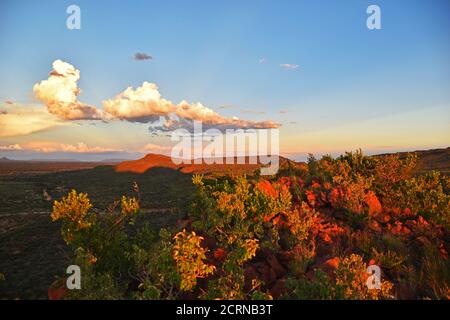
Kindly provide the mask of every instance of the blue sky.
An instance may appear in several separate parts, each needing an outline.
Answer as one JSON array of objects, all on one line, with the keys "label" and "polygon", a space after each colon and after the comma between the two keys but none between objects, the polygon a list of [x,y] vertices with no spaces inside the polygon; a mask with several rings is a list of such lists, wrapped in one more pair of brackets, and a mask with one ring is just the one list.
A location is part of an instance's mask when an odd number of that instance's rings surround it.
[{"label": "blue sky", "polygon": [[[156,83],[163,97],[176,103],[182,101],[199,102],[226,116],[258,121],[271,120],[281,123],[280,136],[282,153],[298,156],[306,152],[321,153],[338,153],[360,147],[369,152],[379,152],[448,147],[450,134],[450,1],[390,1],[330,0],[326,1],[34,1],[1,1],[0,6],[0,107],[11,113],[15,105],[39,107],[42,103],[33,96],[33,85],[48,77],[53,61],[60,59],[75,66],[81,72],[79,100],[102,109],[102,101],[115,96],[129,86],[138,87],[145,81]],[[164,140],[150,137],[145,124],[122,122],[91,124],[87,120],[27,134],[0,136],[0,146],[25,145],[35,142],[82,143],[92,146],[134,152],[147,143],[164,145]],[[81,9],[81,30],[67,30],[66,25],[66,7],[76,3]],[[381,30],[369,30],[366,26],[366,9],[371,3],[381,7]],[[131,58],[137,51],[152,55],[152,60],[136,61]],[[0,151],[1,156],[25,156],[25,151]],[[296,69],[285,70],[280,64],[299,65]]]}]

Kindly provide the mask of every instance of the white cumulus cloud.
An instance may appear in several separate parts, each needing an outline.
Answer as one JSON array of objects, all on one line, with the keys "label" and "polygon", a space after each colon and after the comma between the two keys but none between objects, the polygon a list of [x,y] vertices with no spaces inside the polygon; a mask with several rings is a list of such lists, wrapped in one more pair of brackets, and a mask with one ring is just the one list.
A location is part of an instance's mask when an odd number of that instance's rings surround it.
[{"label": "white cumulus cloud", "polygon": [[[167,131],[182,127],[191,128],[193,121],[201,121],[205,127],[230,128],[246,128],[250,129],[267,128],[276,128],[280,125],[272,121],[258,121],[244,120],[234,117],[227,117],[220,114],[200,103],[190,103],[184,100],[177,104],[163,98],[156,84],[147,82],[136,88],[129,87],[113,98],[104,100],[103,105],[104,110],[100,110],[95,107],[78,101],[79,89],[77,83],[80,78],[80,71],[70,64],[61,60],[57,60],[52,63],[53,68],[48,78],[34,85],[33,90],[37,99],[45,104],[49,113],[62,120],[101,120],[108,121],[116,119],[134,122],[151,123],[150,131]],[[159,121],[159,129],[154,130],[155,124]]]},{"label": "white cumulus cloud", "polygon": [[141,87],[134,89],[132,87],[128,87],[125,91],[117,95],[114,99],[104,100],[103,102],[104,110],[108,113],[116,118],[123,120],[125,119],[132,122],[144,122],[155,121],[161,116],[166,115],[174,111],[175,107],[172,102],[169,101],[162,98],[157,86],[152,83],[144,82]]},{"label": "white cumulus cloud", "polygon": [[33,89],[35,96],[47,106],[48,112],[56,116],[61,119],[68,120],[102,119],[102,113],[97,108],[78,101],[77,97],[80,92],[77,83],[80,78],[80,71],[70,64],[60,60],[55,60],[52,65],[53,68],[47,80],[44,80],[34,85]]},{"label": "white cumulus cloud", "polygon": [[[184,100],[177,104],[163,98],[162,97],[156,84],[145,82],[141,86],[135,89],[129,87],[113,99],[105,100],[103,102],[105,112],[116,118],[133,122],[154,122],[162,117],[163,121],[159,129],[163,131],[167,131],[182,127],[190,128],[193,121],[201,121],[204,126],[216,126],[220,128],[276,128],[280,125],[272,121],[262,121],[262,122],[246,120],[242,120],[235,117],[225,117],[200,103],[190,103]],[[152,126],[151,130],[156,127]]]}]

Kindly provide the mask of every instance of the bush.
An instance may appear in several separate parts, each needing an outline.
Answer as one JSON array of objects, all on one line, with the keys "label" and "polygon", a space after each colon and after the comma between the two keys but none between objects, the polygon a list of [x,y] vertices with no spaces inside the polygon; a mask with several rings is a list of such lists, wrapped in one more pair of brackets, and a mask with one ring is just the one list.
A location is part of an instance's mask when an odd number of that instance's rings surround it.
[{"label": "bush", "polygon": [[[133,224],[135,217],[139,215],[139,197],[124,197],[106,212],[94,211],[87,194],[72,192],[53,205],[52,221],[61,221],[61,236],[75,252],[75,261],[82,269],[82,291],[68,293],[65,298],[105,299],[181,299],[261,299],[284,298],[307,299],[343,299],[448,298],[449,280],[449,178],[436,172],[431,172],[421,176],[414,176],[415,157],[411,156],[401,160],[398,156],[368,157],[357,151],[334,159],[330,155],[318,160],[311,156],[307,165],[299,169],[291,168],[273,177],[247,176],[208,178],[194,175],[192,180],[198,191],[186,219],[178,229],[174,226],[156,231],[146,225],[138,227]],[[382,270],[381,290],[369,289],[367,285],[367,267],[375,262]]]}]

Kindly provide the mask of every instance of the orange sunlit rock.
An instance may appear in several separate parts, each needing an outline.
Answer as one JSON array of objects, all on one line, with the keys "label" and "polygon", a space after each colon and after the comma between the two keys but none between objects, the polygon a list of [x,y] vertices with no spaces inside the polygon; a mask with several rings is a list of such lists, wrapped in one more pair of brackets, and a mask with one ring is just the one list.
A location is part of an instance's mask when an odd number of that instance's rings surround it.
[{"label": "orange sunlit rock", "polygon": [[366,197],[365,201],[369,209],[369,215],[373,215],[378,214],[382,212],[382,206],[375,193],[371,192],[369,192],[366,196]]},{"label": "orange sunlit rock", "polygon": [[48,299],[51,300],[59,300],[63,299],[66,293],[65,279],[60,279],[62,280],[56,280],[48,289]]},{"label": "orange sunlit rock", "polygon": [[343,199],[344,195],[342,189],[340,188],[336,188],[336,187],[332,189],[328,196],[328,199],[333,208],[341,208],[343,205]]},{"label": "orange sunlit rock", "polygon": [[333,269],[337,269],[339,265],[340,261],[339,257],[336,257],[329,259],[325,262],[325,266],[326,265]]},{"label": "orange sunlit rock", "polygon": [[373,230],[373,231],[380,232],[382,231],[381,227],[379,223],[377,221],[373,220],[374,221],[369,222],[369,228]]},{"label": "orange sunlit rock", "polygon": [[448,258],[448,253],[443,242],[442,241],[439,245],[439,250],[441,257],[445,260],[449,259]]},{"label": "orange sunlit rock", "polygon": [[312,190],[307,190],[306,193],[307,200],[308,202],[311,206],[315,206],[316,202],[316,197]]},{"label": "orange sunlit rock", "polygon": [[214,258],[219,261],[224,261],[226,259],[227,255],[227,253],[225,249],[223,248],[217,248],[214,252]]}]

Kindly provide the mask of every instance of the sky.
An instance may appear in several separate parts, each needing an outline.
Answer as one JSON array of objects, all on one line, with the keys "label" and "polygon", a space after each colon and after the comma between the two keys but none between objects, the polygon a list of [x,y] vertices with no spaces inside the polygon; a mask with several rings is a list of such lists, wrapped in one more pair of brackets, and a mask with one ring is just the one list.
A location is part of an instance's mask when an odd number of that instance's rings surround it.
[{"label": "sky", "polygon": [[[188,125],[190,120],[202,120],[212,128],[279,128],[280,153],[299,160],[307,153],[335,155],[360,148],[368,154],[448,147],[450,142],[450,2],[446,0],[421,1],[415,0],[382,1],[378,0],[262,1],[49,1],[2,0],[0,7],[0,156],[16,159],[65,159],[98,160],[109,158],[136,158],[147,152],[167,153],[171,144],[166,134],[155,134],[148,126],[161,117],[163,131]],[[368,5],[378,5],[381,13],[381,29],[369,30],[366,25]],[[81,29],[68,29],[66,8],[76,4],[80,9]]]}]

